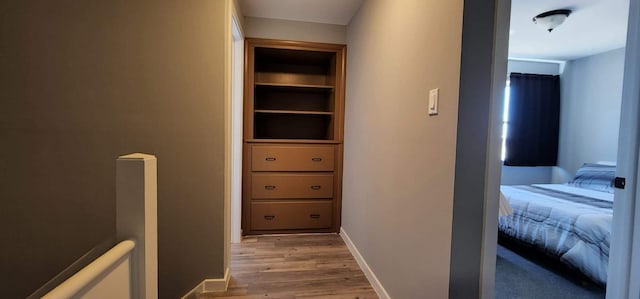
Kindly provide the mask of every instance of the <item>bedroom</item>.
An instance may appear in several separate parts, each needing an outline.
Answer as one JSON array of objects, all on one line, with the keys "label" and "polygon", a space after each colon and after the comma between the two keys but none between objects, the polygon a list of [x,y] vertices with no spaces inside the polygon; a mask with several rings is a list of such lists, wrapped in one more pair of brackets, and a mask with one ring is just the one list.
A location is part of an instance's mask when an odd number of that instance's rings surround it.
[{"label": "bedroom", "polygon": [[[528,282],[519,283],[507,293],[496,293],[497,297],[522,296],[525,291],[536,293],[558,294],[563,292],[582,298],[602,298],[605,294],[607,265],[613,201],[612,186],[617,158],[625,52],[628,1],[613,1],[602,3],[591,1],[571,1],[560,7],[550,1],[537,2],[513,1],[512,6],[508,73],[517,86],[515,99],[530,99],[522,94],[531,94],[535,88],[523,83],[534,80],[554,82],[542,88],[555,89],[556,109],[515,106],[506,103],[503,133],[507,140],[503,144],[502,191],[514,212],[499,220],[500,241],[496,285],[520,278],[517,271],[531,275]],[[544,129],[545,140],[557,138],[558,143],[551,142],[550,148],[535,148],[530,141],[519,145],[508,141],[515,133],[530,134],[517,128],[516,133],[508,130],[529,118],[553,122],[554,116],[557,123],[554,130]],[[531,21],[536,14],[559,9],[568,9],[566,20],[551,31]],[[567,192],[575,192],[594,199],[592,203],[571,204],[566,208],[556,206],[564,204],[564,200],[548,198]],[[579,231],[583,222],[589,222],[582,230],[603,231],[599,234],[582,235],[571,229]],[[542,197],[537,201],[526,201],[518,197],[527,192],[542,193],[534,195],[527,193],[524,198]],[[538,157],[516,154],[525,151],[547,153]],[[557,278],[541,277],[552,272],[562,273]],[[539,116],[532,116],[531,109],[543,109]],[[545,199],[553,201],[553,208],[540,202]],[[603,174],[606,181],[593,181],[594,177]],[[511,185],[558,184],[525,187]],[[598,163],[604,166],[591,165],[583,167],[583,163]],[[507,87],[507,92],[514,98],[514,91]],[[507,264],[519,270],[505,270]],[[573,187],[582,187],[575,190],[566,190]],[[557,288],[558,281],[565,285]],[[595,239],[603,241],[590,244]]]}]

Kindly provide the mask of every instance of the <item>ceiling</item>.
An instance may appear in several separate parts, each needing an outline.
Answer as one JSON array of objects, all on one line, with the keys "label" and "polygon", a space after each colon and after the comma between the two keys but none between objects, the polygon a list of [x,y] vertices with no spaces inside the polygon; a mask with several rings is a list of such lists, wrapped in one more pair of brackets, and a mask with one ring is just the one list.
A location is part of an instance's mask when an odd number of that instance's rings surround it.
[{"label": "ceiling", "polygon": [[[513,58],[539,59],[546,60],[571,60],[623,47],[625,43],[629,0],[512,0],[511,24],[510,33],[509,56]],[[351,19],[365,0],[239,0],[244,16],[292,20],[343,25],[348,25]],[[572,13],[565,22],[550,33],[532,22],[532,18],[539,13],[556,9],[572,9]]]},{"label": "ceiling", "polygon": [[[629,0],[512,0],[511,25],[510,32],[509,57],[557,60],[570,60],[603,52],[625,46]],[[532,18],[540,13],[556,9],[569,9],[573,11],[566,21],[550,33],[532,22]]]}]

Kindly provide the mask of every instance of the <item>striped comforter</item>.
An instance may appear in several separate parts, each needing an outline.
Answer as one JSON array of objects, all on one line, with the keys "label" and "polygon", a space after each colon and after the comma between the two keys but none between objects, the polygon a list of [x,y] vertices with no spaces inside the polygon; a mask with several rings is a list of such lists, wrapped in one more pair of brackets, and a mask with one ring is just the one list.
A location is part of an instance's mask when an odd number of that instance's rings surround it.
[{"label": "striped comforter", "polygon": [[543,185],[511,186],[501,186],[501,190],[513,209],[513,214],[499,218],[499,230],[503,233],[532,245],[549,254],[559,257],[562,262],[580,271],[593,280],[601,284],[606,284],[610,241],[611,224],[612,218],[613,194],[557,184],[547,184]]}]

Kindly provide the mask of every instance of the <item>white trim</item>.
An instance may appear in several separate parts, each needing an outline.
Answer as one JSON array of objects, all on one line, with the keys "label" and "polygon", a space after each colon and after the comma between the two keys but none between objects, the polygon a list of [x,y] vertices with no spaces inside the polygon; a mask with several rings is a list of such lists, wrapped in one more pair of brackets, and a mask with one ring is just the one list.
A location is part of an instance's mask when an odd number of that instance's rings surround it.
[{"label": "white trim", "polygon": [[219,279],[206,279],[202,282],[203,286],[203,292],[223,292],[227,290],[230,279],[230,268],[225,269],[225,274],[223,278]]},{"label": "white trim", "polygon": [[375,274],[369,266],[352,241],[349,237],[345,230],[341,227],[340,231],[340,235],[366,277],[380,299],[389,299],[391,298],[380,282]]},{"label": "white trim", "polygon": [[228,285],[230,280],[230,268],[225,269],[225,274],[223,278],[213,279],[205,279],[185,295],[181,297],[181,299],[196,298],[199,294],[213,292],[224,292],[228,289]]},{"label": "white trim", "polygon": [[244,39],[241,27],[237,16],[233,14],[232,19],[233,38],[232,36],[232,87],[230,109],[230,135],[231,149],[230,157],[231,161],[230,178],[230,220],[231,230],[230,243],[240,243],[242,235],[241,223],[242,207],[242,142],[243,110],[243,80],[244,58]]},{"label": "white trim", "polygon": [[613,209],[614,213],[612,225],[611,240],[606,297],[614,299],[638,298],[640,291],[640,286],[637,281],[640,274],[634,267],[638,265],[639,250],[634,243],[638,244],[640,236],[636,230],[634,234],[635,225],[640,219],[636,218],[640,211],[639,199],[640,177],[639,151],[640,147],[640,139],[638,135],[640,128],[640,121],[637,117],[640,107],[640,88],[637,83],[640,76],[640,57],[637,53],[640,48],[640,30],[638,30],[640,5],[640,0],[630,0],[624,72],[620,126],[618,148],[616,176],[626,177],[627,184],[624,190],[616,189]]}]

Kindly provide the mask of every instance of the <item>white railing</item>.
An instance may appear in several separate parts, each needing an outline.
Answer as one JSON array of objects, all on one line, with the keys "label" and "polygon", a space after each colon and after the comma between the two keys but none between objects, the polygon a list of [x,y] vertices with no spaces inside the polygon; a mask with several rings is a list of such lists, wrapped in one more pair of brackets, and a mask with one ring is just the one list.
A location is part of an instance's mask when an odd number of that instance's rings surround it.
[{"label": "white railing", "polygon": [[131,154],[119,157],[117,161],[116,186],[116,236],[118,240],[125,240],[115,246],[42,297],[46,299],[85,299],[109,299],[113,298],[124,299],[158,299],[157,273],[157,162],[155,156],[144,154]]},{"label": "white railing", "polygon": [[43,299],[93,298],[131,298],[130,292],[131,288],[130,261],[132,252],[135,246],[135,242],[129,240],[121,242],[81,270],[54,289],[44,296]]}]

